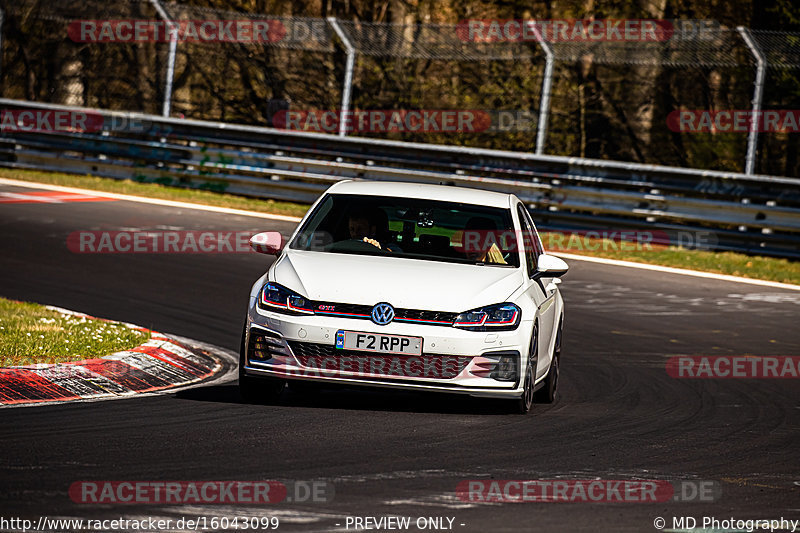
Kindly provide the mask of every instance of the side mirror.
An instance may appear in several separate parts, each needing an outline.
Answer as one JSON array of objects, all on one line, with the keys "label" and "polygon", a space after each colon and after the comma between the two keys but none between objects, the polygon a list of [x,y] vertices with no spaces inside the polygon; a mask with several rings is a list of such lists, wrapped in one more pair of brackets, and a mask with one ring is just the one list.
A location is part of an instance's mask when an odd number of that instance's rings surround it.
[{"label": "side mirror", "polygon": [[533,275],[537,278],[542,277],[551,277],[558,278],[563,276],[568,272],[569,268],[568,264],[560,258],[553,255],[543,254],[538,257],[537,266],[537,272]]},{"label": "side mirror", "polygon": [[280,232],[264,232],[253,235],[249,241],[250,247],[255,251],[261,253],[273,255],[279,255],[285,244],[283,237]]}]

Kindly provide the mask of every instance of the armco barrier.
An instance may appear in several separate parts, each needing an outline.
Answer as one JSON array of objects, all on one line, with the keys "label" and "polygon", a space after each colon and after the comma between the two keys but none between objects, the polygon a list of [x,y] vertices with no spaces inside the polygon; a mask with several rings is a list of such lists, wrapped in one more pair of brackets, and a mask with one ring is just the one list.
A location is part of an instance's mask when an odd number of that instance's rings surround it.
[{"label": "armco barrier", "polygon": [[94,131],[29,131],[5,127],[0,132],[0,166],[57,171],[125,179],[153,180],[259,197],[310,202],[333,182],[344,179],[390,180],[441,183],[515,193],[526,202],[541,227],[639,229],[653,229],[713,233],[713,239],[701,246],[789,257],[800,257],[800,179],[709,171],[443,145],[413,143],[357,137],[349,137],[136,114],[0,99],[2,112],[27,110],[44,111],[63,110],[90,113],[102,125]]}]

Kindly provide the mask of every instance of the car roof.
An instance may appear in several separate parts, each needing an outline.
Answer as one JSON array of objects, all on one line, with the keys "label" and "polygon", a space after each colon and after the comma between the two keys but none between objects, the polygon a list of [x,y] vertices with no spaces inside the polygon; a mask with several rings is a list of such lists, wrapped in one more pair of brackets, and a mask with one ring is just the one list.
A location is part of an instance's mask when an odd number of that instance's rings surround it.
[{"label": "car roof", "polygon": [[437,185],[408,182],[368,181],[355,181],[347,180],[336,183],[326,191],[332,194],[347,194],[427,199],[456,202],[486,206],[508,208],[512,194],[495,192],[478,189],[444,185]]}]

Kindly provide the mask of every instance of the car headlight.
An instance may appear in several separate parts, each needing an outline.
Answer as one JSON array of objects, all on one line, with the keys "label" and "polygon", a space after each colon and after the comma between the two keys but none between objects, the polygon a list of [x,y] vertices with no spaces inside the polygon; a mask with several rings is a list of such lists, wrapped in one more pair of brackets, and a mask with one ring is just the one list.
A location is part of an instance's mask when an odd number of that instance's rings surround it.
[{"label": "car headlight", "polygon": [[276,283],[269,282],[262,289],[259,301],[262,307],[268,309],[288,314],[314,314],[311,301],[299,294]]},{"label": "car headlight", "polygon": [[461,313],[455,319],[453,326],[472,331],[495,331],[512,330],[516,329],[519,325],[521,317],[521,309],[516,305],[512,303],[502,303],[488,306],[481,308]]}]

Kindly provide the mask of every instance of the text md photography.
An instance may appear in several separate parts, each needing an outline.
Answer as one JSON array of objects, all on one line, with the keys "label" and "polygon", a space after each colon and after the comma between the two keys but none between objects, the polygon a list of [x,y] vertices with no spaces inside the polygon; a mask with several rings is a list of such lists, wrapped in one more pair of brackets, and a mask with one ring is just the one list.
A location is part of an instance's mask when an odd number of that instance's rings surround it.
[{"label": "text md photography", "polygon": [[800,532],[800,6],[796,0],[556,0],[504,1],[0,0],[0,533],[397,532],[506,533],[711,533]]}]

